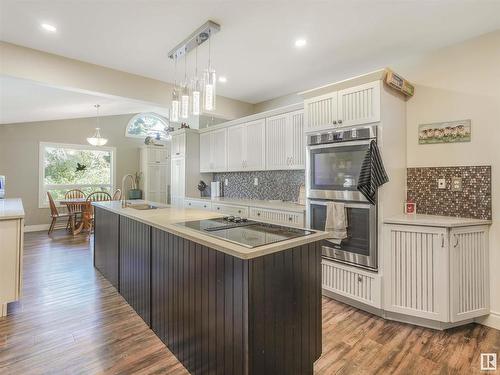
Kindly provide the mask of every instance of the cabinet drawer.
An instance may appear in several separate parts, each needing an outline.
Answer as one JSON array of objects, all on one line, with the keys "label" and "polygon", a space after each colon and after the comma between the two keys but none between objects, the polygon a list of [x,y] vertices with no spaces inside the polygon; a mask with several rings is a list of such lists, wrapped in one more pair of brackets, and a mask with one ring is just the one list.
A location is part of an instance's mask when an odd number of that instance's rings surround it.
[{"label": "cabinet drawer", "polygon": [[296,227],[304,227],[304,213],[282,211],[250,207],[250,218],[255,219],[261,221],[265,221],[280,224]]},{"label": "cabinet drawer", "polygon": [[206,210],[210,210],[212,209],[212,205],[211,202],[199,200],[195,200],[187,199],[184,202],[184,206],[187,208],[193,208]]},{"label": "cabinet drawer", "polygon": [[368,272],[364,272],[358,269],[333,262],[326,260],[322,260],[322,288],[338,294],[381,309],[381,281],[379,276]]},{"label": "cabinet drawer", "polygon": [[212,211],[218,212],[224,214],[243,217],[248,217],[249,211],[248,213],[248,208],[244,206],[229,205],[223,204],[212,204]]}]

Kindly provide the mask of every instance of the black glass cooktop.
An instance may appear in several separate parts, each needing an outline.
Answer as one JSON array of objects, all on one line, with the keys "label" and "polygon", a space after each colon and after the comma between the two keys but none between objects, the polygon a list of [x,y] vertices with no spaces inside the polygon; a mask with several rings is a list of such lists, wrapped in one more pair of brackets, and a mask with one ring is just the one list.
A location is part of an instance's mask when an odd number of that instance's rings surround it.
[{"label": "black glass cooktop", "polygon": [[249,220],[233,216],[229,217],[192,221],[175,224],[199,231],[211,236],[247,247],[252,248],[312,234],[314,231],[288,227]]}]

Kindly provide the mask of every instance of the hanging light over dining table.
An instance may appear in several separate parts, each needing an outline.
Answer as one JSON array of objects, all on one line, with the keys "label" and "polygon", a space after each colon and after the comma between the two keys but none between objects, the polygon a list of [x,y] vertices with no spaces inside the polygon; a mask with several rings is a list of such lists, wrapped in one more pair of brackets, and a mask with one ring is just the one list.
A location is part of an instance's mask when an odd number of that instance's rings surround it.
[{"label": "hanging light over dining table", "polygon": [[99,110],[100,106],[101,105],[97,104],[93,106],[96,108],[96,125],[95,132],[92,137],[88,137],[87,140],[88,143],[94,146],[103,146],[108,142],[108,138],[103,138],[100,133],[100,123]]}]

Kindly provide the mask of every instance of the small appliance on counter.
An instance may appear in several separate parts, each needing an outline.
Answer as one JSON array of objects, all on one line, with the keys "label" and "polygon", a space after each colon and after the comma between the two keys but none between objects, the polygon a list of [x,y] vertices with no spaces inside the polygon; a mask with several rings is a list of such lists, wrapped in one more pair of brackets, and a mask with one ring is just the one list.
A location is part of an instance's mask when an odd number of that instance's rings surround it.
[{"label": "small appliance on counter", "polygon": [[221,197],[221,185],[220,181],[213,181],[215,182],[211,182],[211,198]]},{"label": "small appliance on counter", "polygon": [[0,176],[0,199],[4,199],[5,197],[5,176]]}]

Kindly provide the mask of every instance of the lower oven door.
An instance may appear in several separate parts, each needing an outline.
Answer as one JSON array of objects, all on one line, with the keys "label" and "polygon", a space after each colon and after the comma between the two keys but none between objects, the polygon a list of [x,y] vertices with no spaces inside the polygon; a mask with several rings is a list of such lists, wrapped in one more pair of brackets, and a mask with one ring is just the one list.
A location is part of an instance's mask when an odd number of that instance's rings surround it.
[{"label": "lower oven door", "polygon": [[[347,238],[340,240],[327,239],[322,241],[322,251],[323,257],[347,263],[372,270],[378,270],[377,241],[377,217],[376,206],[368,204],[349,202],[341,202],[345,204],[347,220]],[[316,200],[308,200],[307,215],[308,226],[312,229],[321,230],[325,230],[326,212],[326,205],[328,201]]]}]

